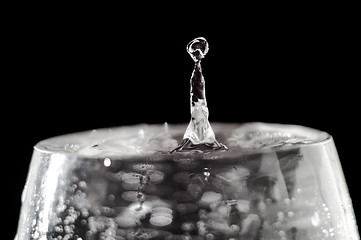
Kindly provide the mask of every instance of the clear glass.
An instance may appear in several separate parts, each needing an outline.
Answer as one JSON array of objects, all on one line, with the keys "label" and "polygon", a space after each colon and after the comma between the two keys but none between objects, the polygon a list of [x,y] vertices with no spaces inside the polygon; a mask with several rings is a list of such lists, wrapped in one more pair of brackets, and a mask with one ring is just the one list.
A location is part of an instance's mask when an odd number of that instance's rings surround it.
[{"label": "clear glass", "polygon": [[279,239],[283,240],[302,239],[312,240],[325,239],[359,239],[351,201],[332,137],[323,132],[299,126],[254,123],[245,125],[231,124],[212,124],[218,140],[227,146],[228,150],[204,152],[170,153],[181,141],[186,125],[141,125],[85,132],[48,139],[36,144],[22,198],[22,207],[16,240],[34,239],[119,240],[129,239],[196,240]]}]

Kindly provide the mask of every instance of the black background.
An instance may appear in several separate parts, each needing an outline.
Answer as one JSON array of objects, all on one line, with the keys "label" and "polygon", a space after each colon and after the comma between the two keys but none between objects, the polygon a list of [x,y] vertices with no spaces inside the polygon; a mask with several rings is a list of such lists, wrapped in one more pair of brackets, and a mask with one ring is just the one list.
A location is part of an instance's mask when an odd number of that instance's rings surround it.
[{"label": "black background", "polygon": [[227,22],[218,21],[221,17],[215,14],[202,18],[199,13],[186,16],[187,21],[170,19],[167,15],[156,20],[157,14],[146,16],[132,11],[127,17],[120,17],[127,11],[123,8],[122,13],[98,15],[97,11],[86,14],[82,11],[54,13],[53,11],[41,11],[11,18],[6,48],[10,53],[5,64],[5,77],[7,84],[1,88],[3,108],[5,165],[3,172],[6,177],[6,195],[11,211],[9,228],[10,238],[15,234],[20,207],[20,196],[26,177],[34,145],[40,140],[62,134],[84,130],[140,123],[184,123],[189,121],[189,81],[194,63],[185,50],[186,44],[196,37],[203,36],[209,41],[210,49],[202,64],[206,82],[206,90],[211,122],[246,122],[261,121],[303,125],[329,132],[334,138],[356,213],[360,211],[358,154],[359,142],[355,135],[359,134],[359,71],[356,37],[352,15],[324,11],[266,15],[259,14],[235,16]]}]

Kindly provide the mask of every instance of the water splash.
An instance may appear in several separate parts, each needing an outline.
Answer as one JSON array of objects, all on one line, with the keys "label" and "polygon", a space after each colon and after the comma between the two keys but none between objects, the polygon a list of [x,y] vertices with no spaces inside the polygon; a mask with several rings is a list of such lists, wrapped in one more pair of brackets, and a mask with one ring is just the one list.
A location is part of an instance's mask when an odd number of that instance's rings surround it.
[{"label": "water splash", "polygon": [[209,113],[205,93],[205,81],[202,72],[201,65],[201,61],[205,56],[208,53],[209,47],[207,40],[202,37],[198,37],[187,44],[187,51],[190,55],[195,63],[193,72],[190,80],[191,86],[190,100],[191,104],[191,120],[183,137],[183,143],[171,152],[177,151],[198,150],[210,150],[227,149],[227,147],[217,141],[212,128],[208,120]]}]

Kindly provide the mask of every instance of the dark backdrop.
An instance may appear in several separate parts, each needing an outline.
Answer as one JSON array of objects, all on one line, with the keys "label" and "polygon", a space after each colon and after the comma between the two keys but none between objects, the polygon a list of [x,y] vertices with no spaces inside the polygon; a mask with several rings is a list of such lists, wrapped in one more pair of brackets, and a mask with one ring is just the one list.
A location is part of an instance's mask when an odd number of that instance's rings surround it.
[{"label": "dark backdrop", "polygon": [[350,20],[335,16],[325,19],[321,17],[298,17],[285,19],[269,18],[258,21],[256,17],[231,24],[205,24],[201,22],[183,25],[170,23],[165,18],[158,22],[148,22],[146,18],[138,22],[123,21],[119,19],[76,18],[69,20],[67,16],[59,15],[53,19],[50,12],[46,17],[33,15],[18,22],[10,35],[10,55],[7,62],[9,72],[7,85],[3,87],[5,132],[6,167],[2,171],[10,177],[6,183],[11,209],[9,231],[12,237],[15,233],[20,206],[20,196],[26,177],[33,147],[38,141],[57,135],[91,129],[141,123],[180,123],[189,121],[189,81],[194,63],[185,50],[186,44],[195,37],[202,36],[208,40],[211,49],[202,63],[211,122],[239,122],[262,121],[303,125],[326,131],[334,137],[356,212],[360,210],[361,199],[358,195],[359,174],[358,140],[355,135],[359,134],[359,118],[357,114],[360,108],[357,81],[361,78],[357,71],[359,67],[354,59],[356,45]]}]

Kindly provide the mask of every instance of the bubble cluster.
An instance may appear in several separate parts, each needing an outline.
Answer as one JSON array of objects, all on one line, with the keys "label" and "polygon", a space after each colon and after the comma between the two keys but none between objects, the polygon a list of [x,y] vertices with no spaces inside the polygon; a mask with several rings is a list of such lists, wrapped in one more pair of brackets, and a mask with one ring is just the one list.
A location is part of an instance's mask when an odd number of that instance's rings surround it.
[{"label": "bubble cluster", "polygon": [[168,225],[172,223],[173,219],[172,212],[173,212],[170,208],[164,207],[156,207],[151,210],[150,223],[155,226],[159,227],[163,227]]}]

